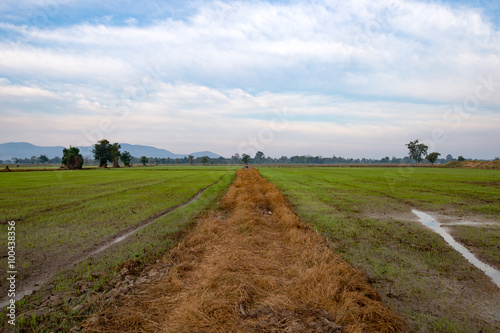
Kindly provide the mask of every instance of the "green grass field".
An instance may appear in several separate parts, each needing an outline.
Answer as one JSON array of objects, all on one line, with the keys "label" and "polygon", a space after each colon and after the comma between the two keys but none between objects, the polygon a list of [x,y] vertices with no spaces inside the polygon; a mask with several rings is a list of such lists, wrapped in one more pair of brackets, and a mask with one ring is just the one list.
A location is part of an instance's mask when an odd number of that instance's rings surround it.
[{"label": "green grass field", "polygon": [[[332,248],[352,264],[364,271],[387,303],[408,320],[416,332],[493,332],[498,328],[483,321],[478,313],[491,310],[493,319],[499,309],[488,309],[480,297],[493,297],[499,293],[484,274],[470,265],[439,236],[418,223],[410,209],[418,209],[450,222],[456,220],[487,222],[491,224],[478,226],[451,226],[450,230],[454,236],[482,259],[498,268],[500,231],[500,171],[494,170],[427,168],[263,167],[259,171],[283,192],[303,221],[312,225],[330,240]],[[106,289],[107,284],[118,274],[117,267],[131,259],[142,267],[155,261],[176,244],[203,211],[216,207],[218,200],[234,179],[234,172],[238,167],[203,167],[176,166],[158,167],[56,171],[0,172],[0,238],[6,239],[7,221],[16,220],[16,257],[20,279],[34,279],[47,264],[57,272],[48,285],[17,303],[20,315],[18,323],[29,331],[67,331],[92,312],[92,308],[83,314],[75,309],[92,295]],[[187,201],[209,185],[200,198],[188,205],[177,208],[118,244],[97,255],[85,259],[89,251]],[[60,296],[48,315],[38,313],[39,307],[51,294]],[[76,265],[58,268],[57,263],[71,262],[80,257],[84,259]],[[0,313],[0,328],[5,326],[5,315]],[[7,258],[0,258],[0,265],[5,267]],[[5,279],[5,271],[0,271],[1,278]],[[7,294],[3,283],[1,294]]]},{"label": "green grass field", "polygon": [[[128,260],[137,260],[143,265],[154,261],[179,240],[179,232],[183,233],[199,213],[215,205],[222,194],[234,179],[234,168],[220,167],[161,167],[102,169],[72,171],[8,172],[0,173],[0,213],[2,224],[12,220],[16,222],[16,261],[19,280],[34,278],[50,265],[57,272],[50,285],[50,293],[74,293],[82,283],[89,285],[91,290],[98,290],[117,274],[116,267]],[[102,253],[71,267],[59,267],[57,262],[68,263],[83,257],[98,246],[105,244],[118,235],[154,219],[169,210],[186,202],[206,187],[207,189],[200,198],[188,205],[175,209],[121,243],[115,245]],[[18,302],[20,312],[34,309],[44,295],[43,291]],[[66,328],[72,321],[65,310],[53,318],[56,324]],[[0,238],[7,239],[7,225],[2,225]],[[6,267],[7,258],[0,258],[0,266]],[[72,304],[67,304],[66,310],[75,305],[76,300],[74,296]],[[2,269],[0,274],[3,281],[7,272]],[[2,284],[2,295],[6,295],[6,285]]]},{"label": "green grass field", "polygon": [[[481,272],[470,265],[438,235],[419,224],[410,209],[417,209],[449,221],[464,220],[489,221],[497,226],[465,227],[474,230],[466,232],[461,229],[460,239],[481,258],[493,265],[498,263],[500,231],[497,227],[500,223],[500,172],[493,170],[475,170],[432,168],[278,168],[259,168],[262,175],[278,186],[304,221],[312,225],[329,239],[333,248],[351,263],[366,272],[386,301],[408,320],[415,330],[421,332],[472,332],[481,330],[493,332],[498,328],[484,323],[472,309],[480,307],[473,302],[482,302],[481,297],[474,294],[474,285],[480,285],[498,296],[498,289]],[[491,316],[498,316],[498,309],[490,308]]]}]

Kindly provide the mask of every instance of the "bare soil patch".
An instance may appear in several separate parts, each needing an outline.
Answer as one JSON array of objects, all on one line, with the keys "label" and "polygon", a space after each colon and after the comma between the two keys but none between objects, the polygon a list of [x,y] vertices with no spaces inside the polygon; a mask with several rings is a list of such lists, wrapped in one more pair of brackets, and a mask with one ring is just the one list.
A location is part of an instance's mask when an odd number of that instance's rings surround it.
[{"label": "bare soil patch", "polygon": [[178,246],[172,250],[137,283],[123,284],[127,281],[117,281],[117,285],[105,295],[99,305],[103,310],[85,322],[83,327],[86,332],[282,332],[401,332],[407,329],[405,322],[383,303],[379,295],[368,282],[365,274],[354,268],[332,251],[321,235],[299,220],[275,186],[265,180],[252,168],[238,171],[236,180],[220,203],[222,209],[207,214]]},{"label": "bare soil patch", "polygon": [[486,161],[481,161],[476,160],[472,161],[453,161],[449,162],[445,165],[443,166],[447,167],[456,168],[479,169],[500,169],[500,160]]}]

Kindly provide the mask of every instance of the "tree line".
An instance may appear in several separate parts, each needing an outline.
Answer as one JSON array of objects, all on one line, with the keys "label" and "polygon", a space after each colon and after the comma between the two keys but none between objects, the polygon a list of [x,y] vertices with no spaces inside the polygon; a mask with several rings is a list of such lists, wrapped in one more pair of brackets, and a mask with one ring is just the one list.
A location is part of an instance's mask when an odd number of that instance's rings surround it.
[{"label": "tree line", "polygon": [[[135,165],[170,165],[174,164],[195,165],[248,164],[323,164],[327,165],[344,164],[389,164],[438,163],[443,164],[448,162],[466,160],[462,155],[455,159],[450,153],[444,158],[438,158],[442,155],[436,152],[428,153],[428,146],[416,140],[406,144],[409,152],[408,156],[401,158],[387,156],[381,159],[359,158],[346,158],[339,156],[326,157],[306,155],[282,156],[278,158],[267,156],[260,150],[252,157],[247,154],[236,153],[229,158],[220,157],[216,158],[211,158],[207,156],[195,157],[191,155],[181,158],[136,157],[132,156],[128,151],[120,151],[121,147],[119,143],[111,143],[104,139],[97,142],[92,150],[93,159],[83,157],[77,147],[64,148],[62,158],[57,157],[50,159],[43,155],[22,159],[13,158],[12,163],[17,164],[57,164],[61,163],[69,169],[81,169],[84,164],[96,164],[102,168],[106,168],[110,162],[113,167],[120,167],[120,160],[125,167]],[[5,162],[0,160],[0,165]]]},{"label": "tree line", "polygon": [[[339,156],[328,157],[304,155],[296,155],[291,157],[283,156],[279,158],[267,157],[262,151],[258,151],[253,158],[247,154],[240,155],[236,153],[230,158],[218,157],[220,158],[211,158],[207,156],[195,157],[191,155],[181,158],[162,158],[141,156],[140,158],[131,156],[129,152],[120,152],[121,146],[117,143],[112,144],[107,140],[103,139],[96,143],[92,151],[94,155],[94,161],[98,162],[99,167],[106,168],[108,162],[112,163],[114,167],[120,167],[119,163],[120,159],[126,167],[135,164],[143,164],[141,165],[153,164],[157,165],[164,164],[187,164],[191,165],[198,164],[202,165],[251,163],[256,164],[357,164],[403,164],[422,163],[424,157],[430,164],[439,163],[446,163],[455,160],[452,155],[447,155],[445,159],[439,159],[440,153],[434,152],[427,154],[428,146],[419,142],[419,140],[411,141],[407,145],[409,152],[408,156],[401,158],[387,156],[381,159],[372,159],[362,158],[360,159],[346,158]],[[64,150],[63,164],[70,168],[80,168],[83,164],[83,158],[79,155],[78,148],[72,147]],[[457,160],[466,160],[461,155]],[[72,157],[66,157],[69,153]]]},{"label": "tree line", "polygon": [[[409,151],[409,158],[413,160],[418,164],[425,159],[433,165],[438,159],[441,154],[437,152],[428,153],[428,146],[422,143],[419,143],[418,139],[414,141],[411,141],[406,145]],[[453,161],[454,160],[452,156],[448,155],[445,162]],[[457,160],[459,161],[463,161],[467,160],[462,156],[459,156]]]},{"label": "tree line", "polygon": [[[121,161],[125,167],[131,167],[133,163],[139,164],[139,163],[145,166],[148,164],[191,164],[198,163],[205,165],[210,163],[214,165],[214,161],[207,156],[195,158],[191,155],[182,159],[175,159],[175,163],[172,159],[149,158],[145,156],[141,156],[140,158],[134,157],[127,151],[120,152],[121,146],[119,143],[115,143],[111,144],[108,140],[104,139],[97,142],[92,150],[95,159],[91,162],[97,162],[100,168],[107,168],[108,162],[112,164],[115,169],[120,167],[119,161]],[[78,147],[71,147],[67,149],[64,148],[62,162],[68,169],[81,169],[85,161],[80,153]],[[218,160],[219,164],[222,161]]]},{"label": "tree line", "polygon": [[61,157],[57,156],[53,158],[49,158],[45,155],[42,154],[37,157],[38,156],[32,156],[29,158],[15,158],[15,157],[10,160],[0,160],[0,164],[60,164],[61,162]]}]

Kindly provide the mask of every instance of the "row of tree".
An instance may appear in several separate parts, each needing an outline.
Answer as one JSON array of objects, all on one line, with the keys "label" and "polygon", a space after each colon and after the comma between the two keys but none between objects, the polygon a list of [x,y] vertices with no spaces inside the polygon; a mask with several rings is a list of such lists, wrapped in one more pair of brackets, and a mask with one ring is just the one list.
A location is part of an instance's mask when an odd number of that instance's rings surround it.
[{"label": "row of tree", "polygon": [[[422,161],[424,157],[433,165],[438,159],[441,154],[437,152],[427,153],[429,147],[423,143],[419,143],[418,139],[414,141],[410,141],[407,145],[409,152],[409,157],[414,160],[415,160],[418,165]],[[459,156],[457,161],[464,161],[466,160],[463,156]],[[449,162],[454,158],[450,155],[448,155],[446,160]]]},{"label": "row of tree", "polygon": [[[128,151],[120,152],[121,146],[119,143],[115,143],[111,144],[108,140],[104,139],[97,142],[92,150],[94,156],[94,160],[98,162],[99,167],[106,168],[108,162],[113,163],[113,167],[117,168],[120,167],[119,160],[121,160],[125,166],[130,167],[134,162],[146,165],[149,163],[160,164],[173,164],[171,159],[149,158],[145,156],[139,158],[133,157]],[[84,163],[84,160],[77,147],[71,147],[68,149],[63,149],[63,155],[62,164],[71,169],[81,169]],[[185,164],[189,163],[192,164],[197,163],[205,165],[209,164],[215,164],[216,159],[211,159],[207,156],[195,158],[191,155],[181,160],[175,158],[175,163],[183,162]],[[244,155],[242,160],[246,163],[250,161],[250,156]],[[216,160],[220,163],[224,163],[225,159],[222,157]]]},{"label": "row of tree", "polygon": [[15,157],[10,160],[5,160],[7,161],[0,160],[0,164],[12,164],[10,163],[17,164],[60,164],[61,162],[61,158],[59,157],[49,158],[45,155],[44,155],[37,156],[31,156],[30,158],[26,158],[20,159]]},{"label": "row of tree", "polygon": [[418,165],[421,162],[423,157],[427,160],[432,164],[434,164],[439,156],[442,154],[435,152],[428,154],[427,153],[429,147],[423,143],[419,143],[418,139],[414,141],[410,141],[406,146],[408,147],[409,152],[409,156],[410,158],[415,160]]},{"label": "row of tree", "polygon": [[[92,150],[95,160],[99,162],[99,167],[102,167],[106,168],[108,162],[113,163],[113,166],[117,168],[120,167],[119,160],[123,162],[125,166],[131,166],[131,161],[132,157],[128,151],[120,152],[121,147],[119,143],[115,143],[111,144],[108,140],[104,139],[99,141],[94,146]],[[71,169],[81,169],[84,163],[84,159],[80,153],[79,148],[70,146],[69,150],[64,147],[63,152],[62,164]]]},{"label": "row of tree", "polygon": [[[94,157],[94,161],[98,162],[99,167],[103,168],[107,168],[107,162],[113,163],[113,167],[118,168],[120,167],[119,163],[120,159],[126,167],[131,167],[133,162],[137,163],[139,162],[144,165],[151,162],[159,164],[156,160],[151,161],[151,159],[144,156],[139,158],[133,157],[128,151],[120,152],[121,146],[118,142],[111,144],[108,140],[104,139],[97,142],[92,150]],[[71,147],[68,149],[64,148],[63,153],[62,164],[71,169],[82,169],[84,162],[84,160],[77,147]],[[209,162],[208,157],[205,156],[201,158],[200,162],[205,165]],[[192,164],[194,163],[194,157],[190,155],[187,160]]]},{"label": "row of tree", "polygon": [[[278,158],[266,157],[262,151],[258,151],[253,158],[247,154],[240,155],[237,153],[230,158],[218,157],[220,158],[209,158],[208,156],[196,157],[190,155],[183,158],[163,158],[140,156],[142,157],[133,157],[128,151],[120,152],[121,147],[119,143],[115,143],[111,144],[108,140],[103,139],[96,143],[92,151],[95,159],[83,158],[77,147],[71,147],[63,150],[63,158],[48,159],[46,155],[40,155],[38,158],[34,156],[29,159],[13,159],[14,164],[61,163],[70,169],[81,169],[84,164],[91,164],[96,163],[101,167],[106,168],[108,162],[113,164],[113,167],[119,167],[119,160],[126,166],[130,166],[133,164],[191,164],[189,165],[200,164],[204,165],[211,164],[235,164],[242,163],[246,164],[250,163],[259,164],[410,164],[414,162],[418,164],[426,160],[432,164],[437,162],[441,163],[445,163],[456,160],[452,155],[447,155],[445,159],[439,159],[440,153],[434,152],[427,154],[428,146],[416,140],[406,144],[409,151],[409,156],[403,158],[389,157],[387,156],[381,159],[368,159],[364,158],[358,159],[338,157],[337,156],[327,157],[306,155],[289,157],[285,156]],[[458,161],[466,159],[459,155]],[[0,165],[4,162],[0,160]]]},{"label": "row of tree", "polygon": [[119,167],[119,159],[123,162],[125,166],[131,166],[131,159],[132,157],[129,152],[125,151],[120,153],[121,145],[117,143],[111,144],[108,140],[104,139],[98,142],[94,147],[92,151],[94,155],[95,160],[99,161],[99,167],[107,167],[107,162],[111,162],[115,168]]}]

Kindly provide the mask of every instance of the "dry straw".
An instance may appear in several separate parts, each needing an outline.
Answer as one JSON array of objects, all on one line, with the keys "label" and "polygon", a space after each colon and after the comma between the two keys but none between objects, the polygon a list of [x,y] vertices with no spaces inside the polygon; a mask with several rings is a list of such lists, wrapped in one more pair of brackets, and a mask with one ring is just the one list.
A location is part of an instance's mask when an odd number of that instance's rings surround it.
[{"label": "dry straw", "polygon": [[229,189],[221,202],[223,210],[207,214],[178,246],[167,254],[160,266],[170,266],[169,271],[160,278],[145,284],[105,305],[106,309],[86,323],[85,330],[91,332],[401,332],[407,328],[403,320],[382,303],[379,294],[368,284],[364,274],[351,266],[333,252],[321,236],[311,228],[303,224],[293,212],[282,195],[275,186],[262,178],[256,170],[250,168],[238,171],[236,181]]}]

